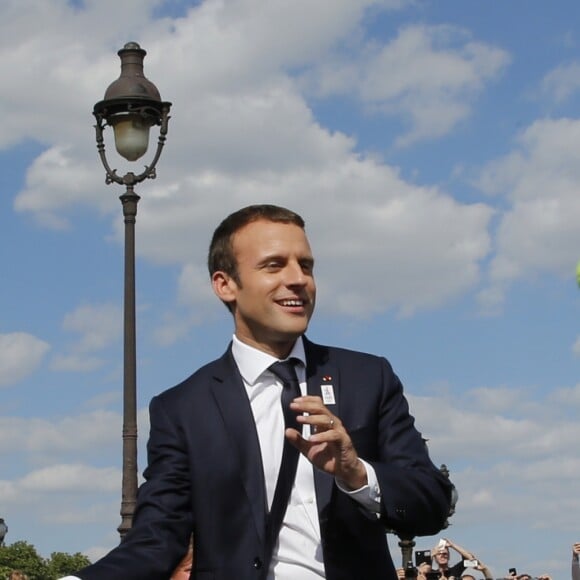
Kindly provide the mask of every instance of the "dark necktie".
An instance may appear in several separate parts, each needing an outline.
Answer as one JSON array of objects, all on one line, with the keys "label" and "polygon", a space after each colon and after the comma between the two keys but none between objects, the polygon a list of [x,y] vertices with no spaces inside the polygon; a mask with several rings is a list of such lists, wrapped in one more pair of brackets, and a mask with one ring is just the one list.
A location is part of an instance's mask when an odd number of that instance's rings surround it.
[{"label": "dark necktie", "polygon": [[[285,513],[290,496],[295,477],[299,455],[299,451],[284,438],[283,452],[280,469],[268,521],[268,539],[270,543],[268,555],[272,554]],[[301,395],[300,388],[295,368],[298,359],[290,359],[285,361],[273,363],[269,368],[283,383],[281,399],[285,422],[285,428],[295,428],[301,433],[302,429],[296,418],[296,413],[290,410],[290,402],[296,397]]]},{"label": "dark necktie", "polygon": [[283,382],[283,388],[281,396],[282,407],[284,412],[285,426],[287,428],[291,427],[301,431],[301,429],[296,419],[296,414],[290,410],[290,404],[293,399],[301,395],[299,383],[295,367],[298,359],[294,358],[274,363],[268,369],[277,376]]}]

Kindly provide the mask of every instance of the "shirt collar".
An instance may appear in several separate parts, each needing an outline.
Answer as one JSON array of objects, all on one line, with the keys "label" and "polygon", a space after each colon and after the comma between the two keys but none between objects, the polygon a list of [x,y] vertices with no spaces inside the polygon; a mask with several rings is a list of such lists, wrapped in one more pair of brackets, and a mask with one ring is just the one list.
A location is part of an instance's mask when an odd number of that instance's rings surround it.
[{"label": "shirt collar", "polygon": [[[270,365],[279,360],[275,357],[243,342],[234,335],[232,341],[232,354],[240,372],[245,382],[249,385],[254,385],[260,376],[268,369]],[[306,360],[303,341],[300,337],[295,343],[287,358],[297,358],[305,366]]]}]

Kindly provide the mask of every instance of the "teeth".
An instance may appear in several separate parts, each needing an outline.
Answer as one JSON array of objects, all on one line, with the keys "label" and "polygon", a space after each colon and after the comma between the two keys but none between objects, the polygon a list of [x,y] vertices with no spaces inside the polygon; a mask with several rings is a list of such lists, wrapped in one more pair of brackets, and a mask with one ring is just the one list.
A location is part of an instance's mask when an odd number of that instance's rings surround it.
[{"label": "teeth", "polygon": [[301,306],[303,305],[303,301],[301,300],[285,300],[281,303],[285,306]]}]

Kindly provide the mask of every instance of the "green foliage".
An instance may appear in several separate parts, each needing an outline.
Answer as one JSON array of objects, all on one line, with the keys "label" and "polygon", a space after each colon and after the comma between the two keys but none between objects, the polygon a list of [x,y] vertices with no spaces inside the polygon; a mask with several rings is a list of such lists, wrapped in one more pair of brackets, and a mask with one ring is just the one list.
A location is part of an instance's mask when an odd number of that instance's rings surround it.
[{"label": "green foliage", "polygon": [[25,573],[30,580],[54,580],[73,573],[90,563],[87,557],[80,553],[70,554],[59,552],[52,553],[50,559],[44,559],[37,552],[34,546],[24,541],[18,541],[0,548],[0,580],[6,579],[12,570],[19,570]]},{"label": "green foliage", "polygon": [[34,546],[24,541],[18,541],[14,543],[0,548],[0,578],[7,577],[12,570],[17,569],[27,574],[30,580],[48,580],[46,563],[42,557],[38,555]]},{"label": "green foliage", "polygon": [[61,552],[54,552],[47,563],[48,577],[56,579],[65,576],[70,575],[84,567],[90,564],[89,559],[81,553],[69,554]]}]

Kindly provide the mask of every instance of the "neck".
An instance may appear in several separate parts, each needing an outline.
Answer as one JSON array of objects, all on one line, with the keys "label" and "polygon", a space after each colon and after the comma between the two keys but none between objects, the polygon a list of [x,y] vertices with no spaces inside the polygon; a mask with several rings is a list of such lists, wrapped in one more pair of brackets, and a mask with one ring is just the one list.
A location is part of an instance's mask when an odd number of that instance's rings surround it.
[{"label": "neck", "polygon": [[270,355],[280,360],[284,360],[288,357],[297,341],[300,337],[290,340],[292,341],[272,342],[267,343],[249,339],[236,331],[235,335],[237,339],[247,345]]}]

